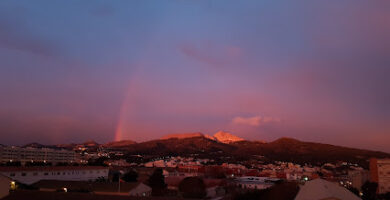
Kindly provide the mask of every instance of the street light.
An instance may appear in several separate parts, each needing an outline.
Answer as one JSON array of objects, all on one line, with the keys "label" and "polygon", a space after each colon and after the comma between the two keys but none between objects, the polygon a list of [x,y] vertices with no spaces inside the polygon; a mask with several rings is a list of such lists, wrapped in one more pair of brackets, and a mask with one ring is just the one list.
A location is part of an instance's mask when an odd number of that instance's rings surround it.
[{"label": "street light", "polygon": [[16,188],[16,182],[15,181],[11,181],[10,184],[10,188],[11,190],[15,190]]}]

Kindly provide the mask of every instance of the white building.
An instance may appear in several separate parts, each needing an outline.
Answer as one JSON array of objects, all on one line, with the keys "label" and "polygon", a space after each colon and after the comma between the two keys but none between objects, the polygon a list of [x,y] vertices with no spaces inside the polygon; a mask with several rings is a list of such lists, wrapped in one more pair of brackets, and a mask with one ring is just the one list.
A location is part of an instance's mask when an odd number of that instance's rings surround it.
[{"label": "white building", "polygon": [[279,180],[280,179],[265,177],[261,177],[243,176],[245,177],[240,177],[235,179],[235,183],[238,187],[246,189],[256,189],[260,190],[268,188],[274,185],[274,182]]},{"label": "white building", "polygon": [[31,184],[37,182],[41,180],[55,180],[78,181],[93,181],[99,178],[107,179],[108,177],[109,170],[107,167],[93,166],[57,166],[53,167],[0,167],[0,174],[1,174],[21,183],[27,184]]},{"label": "white building", "polygon": [[369,175],[367,170],[363,170],[364,169],[360,170],[349,170],[348,173],[348,181],[350,182],[351,186],[359,190],[360,190],[362,186],[365,182],[369,180]]},{"label": "white building", "polygon": [[157,167],[162,168],[166,167],[165,161],[163,160],[157,160],[155,161],[151,161],[144,164],[145,167]]},{"label": "white building", "polygon": [[76,161],[76,153],[73,151],[63,150],[59,150],[47,148],[30,148],[32,147],[24,148],[12,146],[2,146],[0,149],[0,162],[4,163],[9,162],[20,162],[24,164],[28,162],[37,162],[60,163],[68,163]]},{"label": "white building", "polygon": [[378,159],[372,158],[374,159],[370,159],[370,181],[378,183],[378,192],[379,194],[383,194],[389,192],[390,192],[390,159]]}]

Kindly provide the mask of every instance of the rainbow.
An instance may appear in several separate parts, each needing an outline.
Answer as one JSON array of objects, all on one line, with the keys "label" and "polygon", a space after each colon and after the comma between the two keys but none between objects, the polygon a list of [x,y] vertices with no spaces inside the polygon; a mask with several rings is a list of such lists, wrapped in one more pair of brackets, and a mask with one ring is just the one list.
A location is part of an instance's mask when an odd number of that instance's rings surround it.
[{"label": "rainbow", "polygon": [[123,138],[124,134],[129,130],[126,130],[126,123],[128,118],[128,114],[131,113],[131,110],[130,110],[133,103],[131,100],[132,94],[135,94],[136,92],[135,84],[133,84],[136,80],[137,79],[132,79],[128,85],[130,85],[129,86],[125,93],[125,96],[120,109],[118,122],[116,128],[115,132],[114,141],[119,141],[125,139]]}]

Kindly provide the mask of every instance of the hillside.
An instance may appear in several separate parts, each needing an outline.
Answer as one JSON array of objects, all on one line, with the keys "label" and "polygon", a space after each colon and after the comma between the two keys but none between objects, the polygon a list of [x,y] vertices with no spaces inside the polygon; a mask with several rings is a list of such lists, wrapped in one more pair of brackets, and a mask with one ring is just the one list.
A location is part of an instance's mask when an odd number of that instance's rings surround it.
[{"label": "hillside", "polygon": [[[319,164],[328,162],[335,163],[341,161],[360,164],[362,166],[367,167],[367,160],[372,157],[376,157],[381,158],[386,157],[390,158],[390,154],[382,152],[358,149],[327,144],[300,141],[292,138],[281,138],[271,142],[255,141],[247,141],[228,133],[218,134],[211,136],[200,133],[192,133],[188,134],[173,134],[165,136],[160,139],[139,143],[129,140],[118,141],[100,145],[93,141],[84,142],[83,145],[87,146],[92,149],[99,147],[121,149],[127,152],[128,155],[138,154],[148,156],[197,156],[227,162],[233,160],[239,160],[260,159],[266,162],[279,161],[290,161],[296,163],[307,164]],[[71,149],[78,145],[74,144],[52,146],[48,146],[36,143],[32,143],[24,146],[39,148],[45,147],[52,148],[64,148]]]},{"label": "hillside", "polygon": [[343,161],[354,163],[358,163],[364,166],[367,164],[367,160],[372,157],[390,157],[390,154],[382,152],[358,149],[327,144],[309,142],[305,142],[290,138],[281,138],[272,142],[266,143],[244,141],[232,144],[239,149],[238,154],[245,155],[260,155],[264,156],[268,159],[272,160],[289,161],[297,163],[319,163]]},{"label": "hillside", "polygon": [[148,154],[165,156],[174,155],[179,155],[202,154],[211,154],[222,151],[225,152],[232,152],[237,148],[227,144],[221,143],[211,139],[201,136],[196,137],[190,137],[181,139],[175,138],[166,139],[162,140],[154,140],[146,142],[130,145],[125,148],[132,154]]},{"label": "hillside", "polygon": [[116,141],[107,143],[101,146],[108,148],[117,148],[126,147],[130,145],[134,144],[137,142],[130,140],[123,140],[119,141]]},{"label": "hillside", "polygon": [[157,155],[161,156],[180,155],[184,156],[196,154],[205,157],[213,158],[224,157],[230,157],[239,160],[251,159],[259,156],[263,156],[265,161],[289,161],[302,164],[307,163],[317,164],[319,163],[344,161],[353,163],[357,163],[363,166],[367,166],[367,160],[371,157],[390,157],[390,154],[382,152],[358,149],[327,144],[309,142],[305,142],[290,138],[281,138],[272,142],[267,143],[255,141],[239,141],[227,144],[201,136],[197,137],[186,137],[182,139],[174,138],[159,140],[154,140],[146,142],[129,145],[123,148],[127,150],[130,154]]},{"label": "hillside", "polygon": [[218,141],[224,143],[228,143],[226,144],[242,141],[244,141],[244,139],[236,136],[230,133],[222,131],[218,131],[220,132],[215,133],[213,137]]}]

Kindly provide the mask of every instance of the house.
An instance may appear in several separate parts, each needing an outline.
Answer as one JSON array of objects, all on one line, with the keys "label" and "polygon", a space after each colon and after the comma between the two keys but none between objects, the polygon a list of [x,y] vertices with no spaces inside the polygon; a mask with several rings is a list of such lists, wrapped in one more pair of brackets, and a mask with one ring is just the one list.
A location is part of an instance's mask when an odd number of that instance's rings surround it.
[{"label": "house", "polygon": [[390,192],[390,159],[381,159],[371,158],[370,161],[370,181],[378,183],[378,188],[377,192],[380,194],[384,194],[388,192]]},{"label": "house", "polygon": [[206,187],[206,197],[210,198],[214,198],[216,197],[225,195],[225,190],[223,186],[225,184],[224,180],[220,179],[203,179],[204,183]]},{"label": "house", "polygon": [[345,188],[341,186],[340,186],[336,183],[330,182],[319,178],[306,182],[304,186],[301,187],[296,197],[295,196],[295,200],[322,200],[326,199],[333,200],[360,200],[360,198]]},{"label": "house", "polygon": [[130,196],[142,197],[151,196],[152,188],[142,183],[139,183],[137,186],[130,190],[129,195],[130,193]]},{"label": "house", "polygon": [[244,177],[240,177],[235,179],[235,185],[239,187],[239,188],[248,189],[256,189],[260,190],[268,188],[274,185],[275,181],[276,182],[280,180],[276,178],[262,177],[256,177],[246,176]]},{"label": "house", "polygon": [[351,186],[355,188],[360,189],[365,182],[369,180],[369,174],[367,170],[365,170],[361,169],[363,170],[348,170],[348,180],[351,184]]},{"label": "house", "polygon": [[10,188],[11,190],[11,185],[14,184],[15,184],[10,178],[0,174],[0,199],[8,195],[9,193]]}]

